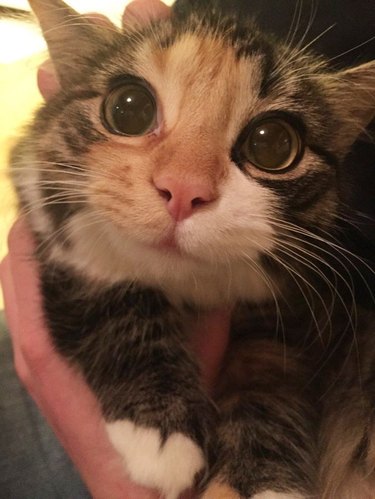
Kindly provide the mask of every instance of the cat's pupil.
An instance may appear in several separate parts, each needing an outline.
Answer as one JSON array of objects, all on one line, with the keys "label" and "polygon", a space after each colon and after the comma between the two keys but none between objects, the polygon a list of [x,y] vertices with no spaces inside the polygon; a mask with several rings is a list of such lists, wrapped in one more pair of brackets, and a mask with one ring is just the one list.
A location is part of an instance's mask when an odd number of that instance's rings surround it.
[{"label": "cat's pupil", "polygon": [[114,133],[130,136],[137,136],[144,135],[152,130],[156,122],[156,105],[154,97],[146,87],[139,83],[127,83],[112,90],[103,103],[103,111],[104,123],[109,130]]},{"label": "cat's pupil", "polygon": [[299,135],[290,124],[278,119],[265,120],[255,126],[250,132],[244,146],[244,152],[247,160],[257,167],[262,169],[274,171],[284,170],[292,165],[299,154],[301,149],[301,143]]}]

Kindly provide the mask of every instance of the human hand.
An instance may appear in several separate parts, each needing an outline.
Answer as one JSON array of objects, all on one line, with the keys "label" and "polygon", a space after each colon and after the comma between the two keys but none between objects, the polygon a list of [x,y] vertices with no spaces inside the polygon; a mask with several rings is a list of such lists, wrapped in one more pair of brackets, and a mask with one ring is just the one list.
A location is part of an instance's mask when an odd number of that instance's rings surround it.
[{"label": "human hand", "polygon": [[[68,365],[54,350],[44,323],[38,286],[38,270],[36,262],[32,258],[34,248],[32,239],[24,222],[19,220],[12,229],[9,240],[9,253],[1,266],[1,280],[3,285],[7,319],[13,340],[16,369],[19,376],[47,419],[78,469],[93,496],[97,499],[149,499],[158,497],[157,494],[139,487],[131,483],[125,474],[122,461],[108,441],[97,401],[78,372]],[[218,311],[202,319],[192,336],[192,346],[201,361],[204,381],[210,387],[213,383],[225,350],[229,327],[229,314],[225,311]],[[143,22],[153,16],[159,17],[168,15],[169,9],[157,0],[138,0],[129,5],[125,15],[127,21]],[[38,81],[43,96],[48,100],[58,89],[58,84],[51,67],[44,65],[39,72]],[[108,22],[103,18],[95,17],[102,22]]]},{"label": "human hand", "polygon": [[[95,499],[154,499],[159,496],[133,484],[125,476],[122,461],[109,443],[98,403],[79,373],[67,364],[65,360],[55,352],[44,322],[39,291],[38,268],[33,256],[34,245],[24,220],[19,220],[11,230],[9,238],[9,253],[2,263],[0,269],[0,278],[3,289],[7,321],[12,335],[16,372],[46,418],[79,471],[88,488]],[[209,389],[212,388],[225,349],[229,326],[229,315],[224,310],[203,318],[200,324],[193,333],[193,346],[202,364],[203,376]]]},{"label": "human hand", "polygon": [[39,293],[38,270],[36,263],[32,258],[34,245],[24,221],[20,220],[12,228],[9,238],[9,254],[1,264],[0,273],[4,296],[6,316],[12,338],[15,364],[17,374],[39,407],[79,471],[88,488],[95,499],[156,499],[157,495],[133,485],[125,475],[122,462],[108,442],[98,403],[78,372],[68,365],[54,350],[44,323],[41,306],[41,298]]}]

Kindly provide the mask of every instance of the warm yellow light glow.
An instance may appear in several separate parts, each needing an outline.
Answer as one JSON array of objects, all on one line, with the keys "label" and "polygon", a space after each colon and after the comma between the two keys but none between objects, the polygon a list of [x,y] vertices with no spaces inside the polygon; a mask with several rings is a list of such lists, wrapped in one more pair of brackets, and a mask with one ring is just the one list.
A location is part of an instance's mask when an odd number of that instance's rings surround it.
[{"label": "warm yellow light glow", "polygon": [[[24,22],[13,20],[0,19],[0,64],[11,63],[30,56],[46,49],[45,43],[36,25],[31,22]],[[89,12],[99,12],[105,14],[114,22],[118,24],[125,7],[130,1],[110,0],[105,1],[101,0],[69,0],[68,3],[80,13]],[[10,0],[6,1],[2,0],[0,4],[28,10],[31,8],[26,0]],[[174,0],[166,0],[165,3],[171,5]]]},{"label": "warm yellow light glow", "polygon": [[31,23],[21,22],[14,20],[8,20],[2,19],[0,22],[0,64],[12,63],[16,61],[33,55],[46,49],[46,45],[37,26]]},{"label": "warm yellow light glow", "polygon": [[[79,12],[100,12],[106,15],[112,19],[120,18],[126,5],[131,1],[129,0],[105,0],[107,1],[99,0],[65,0],[66,3],[70,5]],[[1,4],[3,5],[25,10],[31,10],[27,0],[1,0]],[[172,5],[174,0],[163,0],[168,5]]]}]

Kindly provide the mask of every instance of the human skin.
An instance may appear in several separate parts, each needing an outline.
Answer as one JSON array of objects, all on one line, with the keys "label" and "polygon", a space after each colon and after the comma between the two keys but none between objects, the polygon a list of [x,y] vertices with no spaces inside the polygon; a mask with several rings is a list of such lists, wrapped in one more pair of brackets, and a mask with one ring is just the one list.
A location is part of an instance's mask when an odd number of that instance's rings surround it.
[{"label": "human skin", "polygon": [[[45,325],[39,290],[38,263],[33,259],[34,243],[26,222],[21,216],[11,230],[9,237],[9,252],[0,266],[0,278],[3,290],[6,316],[13,343],[15,367],[20,379],[37,404],[77,468],[94,499],[155,499],[160,497],[158,493],[144,489],[132,483],[126,475],[123,462],[108,441],[98,402],[78,371],[55,352]],[[191,346],[202,366],[202,378],[208,390],[212,389],[227,345],[230,316],[229,310],[217,310],[200,318],[199,323],[191,333]],[[161,18],[169,15],[169,8],[158,0],[135,0],[125,9],[124,18],[127,23],[143,23],[152,18]],[[41,66],[38,75],[38,84],[44,98],[48,99],[58,91],[59,85],[50,62]],[[93,22],[109,22],[101,15],[92,15]]]}]

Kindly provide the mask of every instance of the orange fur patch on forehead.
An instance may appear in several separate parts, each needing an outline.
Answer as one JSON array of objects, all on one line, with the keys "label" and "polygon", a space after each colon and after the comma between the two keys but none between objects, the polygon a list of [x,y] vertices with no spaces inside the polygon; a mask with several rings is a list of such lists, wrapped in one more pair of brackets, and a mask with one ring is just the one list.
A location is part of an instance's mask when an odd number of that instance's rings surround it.
[{"label": "orange fur patch on forehead", "polygon": [[235,50],[213,35],[203,37],[193,33],[186,33],[168,48],[161,47],[153,40],[148,40],[139,50],[136,56],[135,67],[138,74],[151,84],[155,91],[162,109],[162,117],[167,131],[173,129],[177,126],[182,127],[187,131],[198,126],[222,135],[220,140],[229,145],[241,128],[247,121],[251,112],[257,104],[262,79],[261,56],[242,58],[236,57]]}]

